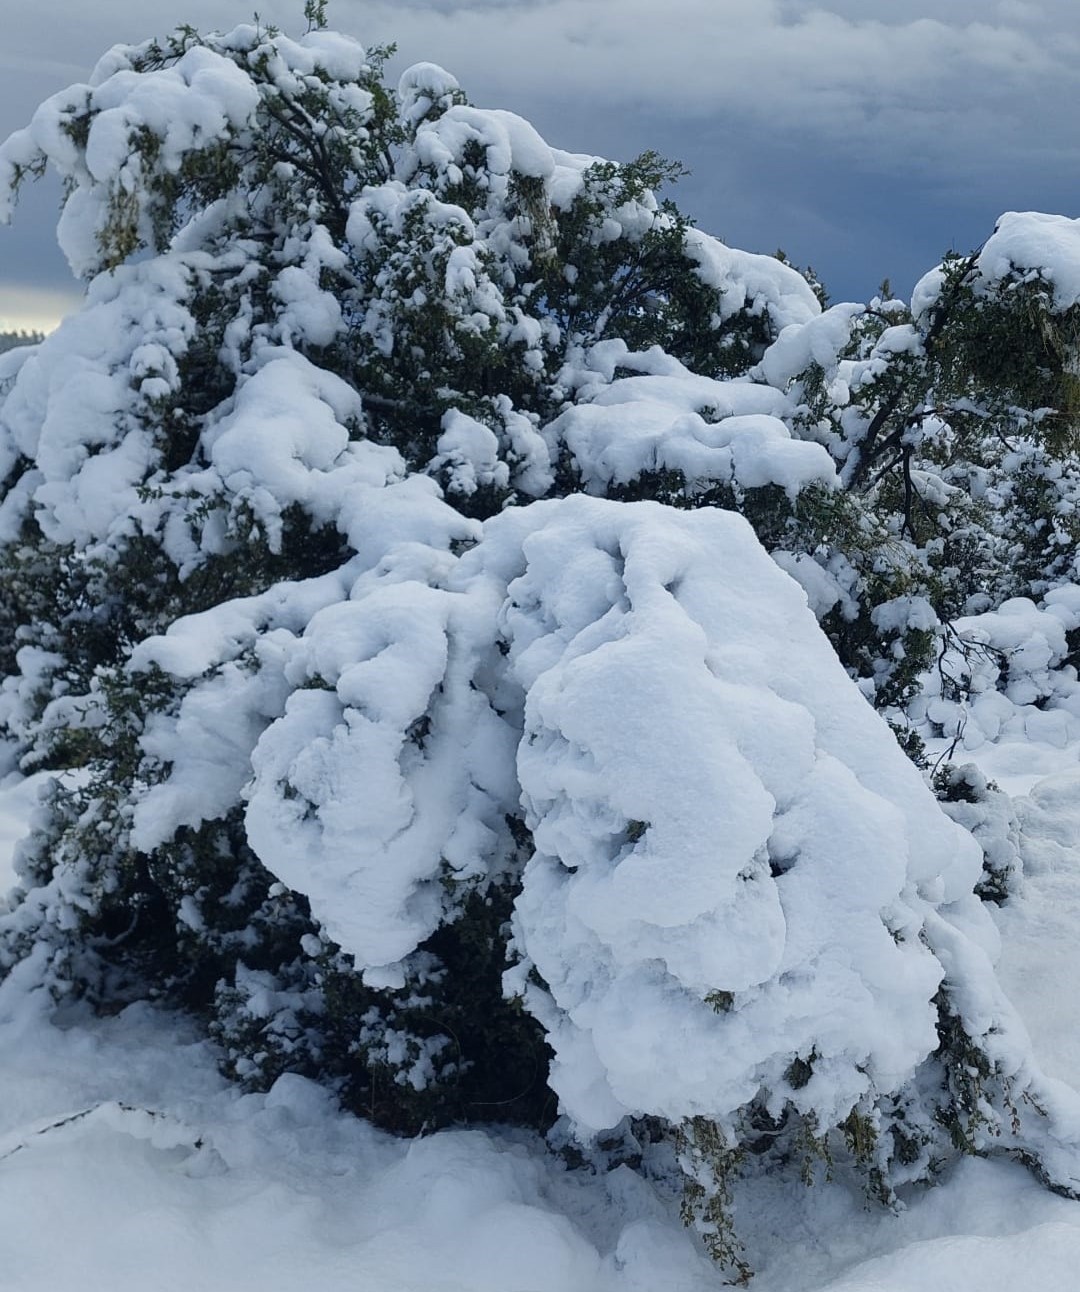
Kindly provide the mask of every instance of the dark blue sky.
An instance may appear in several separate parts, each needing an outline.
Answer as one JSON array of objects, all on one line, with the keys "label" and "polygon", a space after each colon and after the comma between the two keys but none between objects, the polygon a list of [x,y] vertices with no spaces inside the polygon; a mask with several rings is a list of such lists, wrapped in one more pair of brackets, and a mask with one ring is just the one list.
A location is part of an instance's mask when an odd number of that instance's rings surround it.
[{"label": "dark blue sky", "polygon": [[[735,245],[768,253],[781,246],[795,263],[814,265],[834,299],[866,299],[886,275],[901,294],[950,247],[965,251],[985,239],[1002,209],[1039,209],[1080,216],[1080,145],[1075,126],[1080,106],[1080,6],[1073,0],[953,0],[949,3],[768,0],[397,0],[330,0],[331,23],[369,42],[397,39],[402,50],[396,65],[427,58],[453,70],[474,102],[519,111],[557,147],[625,159],[649,147],[682,161],[692,170],[673,195],[701,227]],[[179,20],[223,28],[250,19],[251,0],[98,0],[90,14],[82,0],[50,0],[49,5],[25,6],[0,60],[0,133],[22,125],[42,97],[86,75],[98,54],[112,43],[167,31]],[[75,291],[52,236],[60,193],[53,187],[27,193],[12,230],[0,231],[0,320],[17,325],[54,316]],[[302,0],[270,0],[257,6],[264,19],[297,28]]]}]

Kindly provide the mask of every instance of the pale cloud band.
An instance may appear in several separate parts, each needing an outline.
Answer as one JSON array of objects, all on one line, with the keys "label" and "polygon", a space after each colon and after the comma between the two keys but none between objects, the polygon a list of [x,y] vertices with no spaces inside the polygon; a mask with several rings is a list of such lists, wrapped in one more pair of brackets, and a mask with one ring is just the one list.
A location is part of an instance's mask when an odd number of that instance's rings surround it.
[{"label": "pale cloud band", "polygon": [[14,286],[0,282],[0,332],[11,331],[34,331],[46,333],[54,329],[62,318],[76,307],[80,298],[78,293],[37,287]]}]

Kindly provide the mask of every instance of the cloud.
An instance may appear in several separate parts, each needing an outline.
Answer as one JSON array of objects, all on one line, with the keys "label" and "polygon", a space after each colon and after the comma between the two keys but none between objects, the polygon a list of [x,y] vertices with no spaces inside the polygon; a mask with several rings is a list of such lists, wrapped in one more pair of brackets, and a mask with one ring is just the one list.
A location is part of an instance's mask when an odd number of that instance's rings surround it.
[{"label": "cloud", "polygon": [[[1080,6],[1072,0],[894,0],[887,5],[855,0],[368,0],[329,0],[330,23],[370,44],[397,41],[396,69],[421,59],[440,62],[456,74],[474,102],[518,110],[559,146],[625,159],[651,146],[685,161],[695,173],[683,188],[683,204],[710,230],[759,250],[780,244],[842,282],[859,256],[879,262],[857,270],[868,290],[899,263],[927,266],[955,239],[962,247],[980,241],[1002,208],[1076,204],[1072,179],[1080,164],[1074,114],[1061,106],[1080,103]],[[250,21],[252,12],[291,31],[302,25],[300,0],[50,0],[24,7],[0,57],[0,136],[23,124],[41,98],[82,77],[110,44],[165,33],[182,21],[206,29]],[[52,248],[52,212],[28,199],[12,233],[0,237],[0,281],[39,274],[58,284],[65,272]]]},{"label": "cloud", "polygon": [[405,59],[428,57],[448,65],[475,98],[518,102],[557,98],[593,111],[598,106],[679,114],[692,120],[722,116],[736,129],[746,121],[821,142],[866,163],[886,151],[920,169],[950,163],[968,172],[986,170],[1004,153],[1017,156],[1034,135],[1058,153],[1073,155],[1072,116],[1045,112],[1049,98],[1075,103],[1080,86],[1080,13],[1074,8],[1009,4],[951,4],[945,21],[940,5],[890,3],[887,20],[865,17],[866,3],[819,6],[760,0],[558,0],[529,4],[416,4],[339,0],[335,12],[360,34],[397,40]]},{"label": "cloud", "polygon": [[[474,100],[523,109],[559,103],[565,116],[612,112],[678,115],[692,122],[720,118],[735,131],[752,124],[843,154],[862,165],[883,159],[921,171],[946,168],[968,175],[986,175],[1005,160],[1015,161],[1037,139],[1044,156],[1072,163],[1077,159],[1072,114],[1049,105],[1076,102],[1080,94],[1080,8],[1071,0],[952,0],[948,6],[908,0],[867,7],[865,0],[662,0],[330,0],[331,21],[370,43],[397,41],[403,63],[423,59],[441,62],[458,76]],[[14,74],[0,82],[0,133],[21,125],[40,97],[71,79],[111,43],[166,31],[181,21],[220,27],[250,20],[251,0],[96,0],[54,0],[26,9],[0,60]],[[258,7],[264,21],[296,29],[301,0],[265,0]]]},{"label": "cloud", "polygon": [[13,285],[0,282],[0,331],[36,331],[47,333],[57,326],[61,319],[77,306],[81,295],[76,291],[66,291],[48,288]]}]

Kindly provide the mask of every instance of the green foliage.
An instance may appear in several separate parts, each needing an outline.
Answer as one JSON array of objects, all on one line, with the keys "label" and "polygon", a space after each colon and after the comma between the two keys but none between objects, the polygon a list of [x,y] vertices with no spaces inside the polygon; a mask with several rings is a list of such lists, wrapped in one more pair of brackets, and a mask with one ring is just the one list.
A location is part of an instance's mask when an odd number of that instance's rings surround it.
[{"label": "green foliage", "polygon": [[745,1258],[745,1250],[735,1231],[733,1216],[734,1186],[744,1155],[713,1122],[700,1116],[686,1120],[679,1130],[676,1140],[676,1147],[685,1179],[681,1211],[684,1224],[698,1231],[710,1255],[721,1267],[731,1272],[739,1286],[748,1283],[753,1273]]},{"label": "green foliage", "polygon": [[924,621],[899,635],[881,629],[874,610],[899,597],[923,598],[942,623],[1019,595],[1036,599],[1069,576],[1079,536],[1080,448],[1076,434],[1077,307],[1057,308],[1051,286],[1041,274],[1016,271],[988,282],[977,253],[945,257],[931,302],[918,317],[886,292],[848,320],[848,337],[831,365],[812,361],[797,379],[799,434],[825,444],[838,462],[851,515],[861,514],[859,526],[831,527],[832,550],[842,552],[856,574],[848,588],[851,600],[827,614],[822,623],[851,673],[872,685],[875,705],[895,712],[906,704],[937,651],[936,630]]},{"label": "green foliage", "polygon": [[326,28],[328,24],[327,7],[328,0],[305,0],[304,9],[304,17],[307,22],[309,30]]},{"label": "green foliage", "polygon": [[[344,1106],[387,1129],[410,1136],[454,1124],[494,1121],[546,1129],[555,1118],[555,1100],[545,1080],[550,1056],[541,1028],[516,1000],[505,998],[500,982],[507,966],[505,931],[515,889],[510,885],[469,892],[456,919],[442,927],[406,961],[406,982],[399,988],[368,987],[348,956],[323,937],[317,953],[290,963],[284,953],[277,962],[254,966],[245,955],[241,974],[223,972],[211,1002],[211,1030],[227,1050],[227,1071],[252,1088],[267,1089],[283,1071],[299,1071],[333,1084]],[[320,942],[309,922],[304,937]]]},{"label": "green foliage", "polygon": [[939,1042],[938,1054],[946,1075],[947,1097],[941,1100],[936,1116],[948,1133],[954,1148],[963,1153],[973,1155],[982,1151],[988,1136],[996,1137],[1001,1135],[1000,1115],[994,1109],[1005,1107],[1011,1118],[1016,1118],[1016,1110],[1011,1098],[1008,1079],[1001,1070],[970,1037],[962,1022],[953,1011],[946,992],[940,992],[937,1002],[939,1014],[938,1030]]},{"label": "green foliage", "polygon": [[[23,892],[44,893],[40,926],[19,925],[0,942],[2,968],[47,945],[50,987],[106,1009],[142,997],[182,1006],[205,1018],[233,1077],[261,1089],[289,1070],[331,1082],[346,1106],[404,1134],[471,1121],[508,1121],[547,1130],[555,1116],[542,1028],[504,988],[512,911],[533,842],[517,817],[506,822],[514,845],[497,877],[461,883],[445,870],[446,920],[402,965],[400,985],[375,985],[317,924],[305,898],[275,881],[251,849],[240,804],[145,851],[132,842],[133,806],[171,770],[145,739],[156,720],[176,720],[188,684],[155,668],[131,670],[131,650],[185,616],[341,570],[355,554],[348,537],[307,501],[290,501],[271,526],[250,493],[207,483],[207,444],[267,351],[293,351],[361,395],[347,434],[399,452],[406,472],[431,476],[462,515],[484,520],[517,503],[581,490],[580,468],[564,445],[553,483],[530,480],[527,443],[579,398],[575,365],[604,341],[622,341],[630,354],[658,348],[696,375],[755,382],[777,326],[759,301],[734,307],[701,269],[692,221],[654,191],[678,179],[682,168],[648,151],[629,163],[596,163],[556,199],[538,176],[495,170],[478,140],[449,164],[408,153],[417,133],[467,101],[454,87],[407,114],[383,78],[388,49],[371,50],[359,77],[343,85],[322,66],[300,78],[281,76],[274,31],[256,26],[232,45],[188,27],[130,52],[133,76],[171,69],[193,49],[231,59],[256,88],[252,120],[192,142],[177,162],[147,125],[129,133],[130,170],[107,180],[92,276],[119,284],[151,255],[171,256],[170,315],[154,335],[155,356],[134,361],[140,337],[102,368],[131,398],[116,407],[114,435],[138,440],[146,465],[123,523],[83,544],[51,537],[33,505],[0,551],[0,676],[5,677],[4,731],[25,767],[81,773],[56,786],[23,861]],[[842,488],[748,488],[656,466],[609,490],[610,498],[740,511],[778,562],[812,571],[836,594],[818,615],[840,659],[918,761],[922,744],[900,715],[940,653],[943,622],[1011,595],[1039,595],[1068,575],[1080,538],[1080,309],[1057,310],[1049,284],[1037,276],[986,285],[973,256],[947,258],[936,303],[920,318],[887,293],[851,318],[847,339],[831,366],[821,354],[791,381],[793,434],[827,447],[841,472]],[[892,1204],[895,1182],[928,1178],[941,1162],[943,1138],[961,1151],[980,1151],[1011,1103],[1009,1083],[965,1029],[943,989],[938,1001],[940,1091],[930,1116],[899,1097],[857,1103],[837,1126],[819,1127],[797,1107],[818,1053],[792,1055],[781,1112],[752,1100],[733,1129],[697,1117],[665,1131],[687,1179],[682,1215],[740,1282],[750,1273],[733,1227],[736,1183],[744,1170],[794,1164],[800,1176],[852,1165],[873,1197]],[[488,476],[463,483],[442,444],[449,413],[480,422],[497,444]],[[933,778],[944,807],[983,809],[995,790],[945,766]],[[62,132],[84,154],[98,108],[79,90],[65,111]],[[309,325],[284,306],[298,271],[333,308]],[[32,496],[37,465],[24,455],[12,461],[0,497]],[[988,852],[981,896],[1003,901],[1011,872]],[[411,752],[422,754],[432,726],[426,713],[406,732]],[[720,1016],[737,1009],[736,993],[717,988],[703,998]],[[308,30],[326,26],[326,0],[306,0]],[[43,170],[45,157],[15,167],[13,185]],[[642,841],[650,822],[627,820],[624,842]],[[36,338],[4,334],[0,349]],[[305,685],[330,690],[320,673]]]}]

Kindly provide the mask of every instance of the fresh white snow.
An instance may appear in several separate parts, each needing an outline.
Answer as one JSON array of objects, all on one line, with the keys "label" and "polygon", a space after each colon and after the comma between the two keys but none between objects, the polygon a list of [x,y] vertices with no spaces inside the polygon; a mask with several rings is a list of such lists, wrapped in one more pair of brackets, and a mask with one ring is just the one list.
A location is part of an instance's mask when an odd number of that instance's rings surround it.
[{"label": "fresh white snow", "polygon": [[[242,1095],[216,1073],[214,1050],[183,1020],[139,1005],[107,1020],[72,1013],[49,1022],[42,1005],[10,979],[0,990],[0,1204],[4,1285],[25,1292],[77,1287],[92,1292],[143,1292],[149,1279],[162,1292],[250,1292],[316,1286],[333,1292],[710,1292],[723,1282],[678,1220],[674,1206],[626,1168],[596,1179],[566,1172],[527,1135],[511,1132],[445,1132],[415,1142],[398,1141],[335,1111],[329,1094],[299,1078],[283,1077],[267,1095]],[[985,1292],[1070,1292],[1080,1260],[1080,1207],[1049,1193],[1020,1167],[1000,1160],[964,1160],[937,1189],[913,1193],[901,1215],[868,1209],[844,1186],[820,1181],[812,1188],[759,1181],[739,1209],[758,1292]],[[1076,1073],[1080,999],[1066,985],[1080,973],[1080,853],[1075,846],[1080,779],[1075,772],[1043,784],[1022,808],[1027,856],[1041,866],[1000,916],[1008,934],[1001,970],[1048,1069]],[[9,837],[19,831],[28,793],[10,783],[2,792],[2,822]]]},{"label": "fresh white snow", "polygon": [[[214,1050],[182,1019],[140,1005],[103,1020],[74,1011],[51,1018],[40,993],[26,991],[18,969],[0,988],[0,1211],[5,1217],[2,1245],[6,1285],[24,1292],[71,1287],[141,1292],[149,1276],[163,1292],[319,1287],[346,1292],[707,1292],[722,1280],[678,1218],[676,1204],[626,1168],[598,1178],[565,1171],[535,1138],[521,1132],[451,1130],[414,1142],[396,1140],[336,1111],[328,1093],[297,1077],[283,1077],[267,1095],[244,1095],[217,1075]],[[1046,1191],[1021,1167],[999,1159],[961,1161],[936,1189],[909,1191],[900,1215],[866,1207],[847,1185],[819,1179],[813,1187],[756,1179],[739,1199],[737,1218],[759,1292],[921,1292],[928,1287],[970,1292],[1069,1291],[1080,1259],[1080,1207]],[[969,756],[987,766],[1010,744],[1050,772],[1013,801],[1024,871],[1017,893],[993,915],[1004,937],[998,975],[1031,1034],[1036,1057],[1049,1076],[1073,1082],[1080,1067],[1080,998],[1069,986],[1080,974],[1080,778],[1074,749],[1029,738],[981,743]],[[0,790],[0,875],[10,876],[10,850],[25,827],[38,782],[9,777]],[[57,1212],[64,1214],[64,1241],[56,1241]]]},{"label": "fresh white snow", "polygon": [[[113,267],[107,234],[154,245],[144,166],[174,177],[196,141],[232,143],[257,127],[260,93],[241,65],[262,37],[250,26],[146,73],[119,47],[0,149],[0,184],[48,158],[70,187],[58,233],[74,271],[95,277],[83,308],[41,345],[1,359],[0,477],[29,462],[0,504],[0,540],[15,540],[31,513],[45,537],[88,565],[134,534],[152,535],[181,582],[255,535],[280,554],[291,508],[352,552],[333,573],[225,601],[136,643],[124,665],[134,689],[152,668],[175,684],[174,702],[146,715],[138,780],[122,816],[133,849],[150,852],[186,828],[242,808],[250,847],[376,986],[404,985],[407,959],[455,913],[455,894],[495,881],[517,856],[516,813],[536,842],[514,906],[507,989],[539,1020],[556,1054],[550,1076],[566,1138],[591,1147],[626,1116],[705,1120],[730,1137],[753,1100],[778,1119],[789,1105],[825,1129],[890,1098],[932,1120],[938,987],[1023,1115],[972,1117],[983,1158],[955,1164],[932,1193],[909,1184],[930,1166],[929,1135],[898,1174],[898,1214],[869,1209],[838,1175],[813,1187],[762,1170],[737,1184],[733,1218],[762,1292],[1071,1288],[1080,1259],[1080,1212],[994,1150],[1030,1151],[1055,1184],[1080,1188],[1080,1003],[1069,987],[1080,968],[1080,692],[1067,635],[1080,629],[1076,568],[1038,601],[1018,597],[941,625],[925,596],[882,599],[869,618],[882,635],[941,631],[947,648],[905,718],[973,793],[944,809],[838,662],[814,615],[856,617],[855,572],[842,553],[766,551],[736,513],[592,497],[667,475],[689,496],[828,495],[859,468],[860,391],[927,356],[918,323],[940,298],[941,270],[919,284],[909,323],[888,302],[826,310],[791,267],[686,231],[689,271],[716,294],[714,325],[744,315],[778,338],[750,374],[724,381],[696,375],[655,347],[636,354],[594,319],[546,374],[559,323],[504,290],[547,246],[547,223],[583,193],[594,159],[551,149],[520,116],[463,104],[453,77],[428,63],[408,69],[397,92],[415,137],[384,182],[350,191],[343,249],[318,222],[298,233],[266,288],[273,321],[233,316],[218,354],[230,392],[197,419],[198,452],[172,471],[155,434],[153,408],[179,394],[206,284],[249,273],[232,196],[199,209],[159,255]],[[99,1018],[47,996],[39,940],[0,985],[0,1276],[16,1289],[342,1288],[391,1292],[704,1292],[721,1281],[658,1175],[572,1170],[535,1135],[494,1127],[398,1141],[335,1109],[331,1093],[291,1074],[260,1095],[224,1083],[213,1047],[185,1021],[142,1005]],[[422,471],[363,433],[368,412],[354,388],[302,356],[354,332],[392,361],[403,316],[430,311],[433,297],[452,308],[457,338],[494,338],[558,396],[548,424],[494,396],[484,415],[446,409]],[[1040,280],[1060,311],[1080,301],[1080,221],[1007,214],[971,267],[977,294]],[[101,678],[72,696],[49,648],[25,645],[0,694],[5,727],[45,734],[102,720]],[[360,46],[318,30],[269,52],[274,93],[341,77],[327,92],[332,117],[370,114]],[[675,226],[650,192],[610,200],[589,233],[593,249]],[[7,888],[41,777],[0,781],[0,887]],[[71,928],[81,894],[61,867],[17,909]],[[400,300],[386,252],[415,237],[426,271]],[[388,289],[343,305],[323,283],[354,270]],[[487,490],[517,501],[481,524],[452,507]],[[1011,886],[1000,909],[974,896],[985,856]],[[920,499],[941,503],[959,488],[931,470],[913,472]],[[803,424],[818,379],[838,416]],[[583,492],[543,502],[560,468]],[[67,126],[87,104],[94,110],[84,148]],[[197,898],[185,896],[177,917],[198,928]],[[928,408],[911,435],[944,428]],[[324,944],[309,932],[299,946],[314,961]],[[873,313],[869,344],[850,347]]]}]

